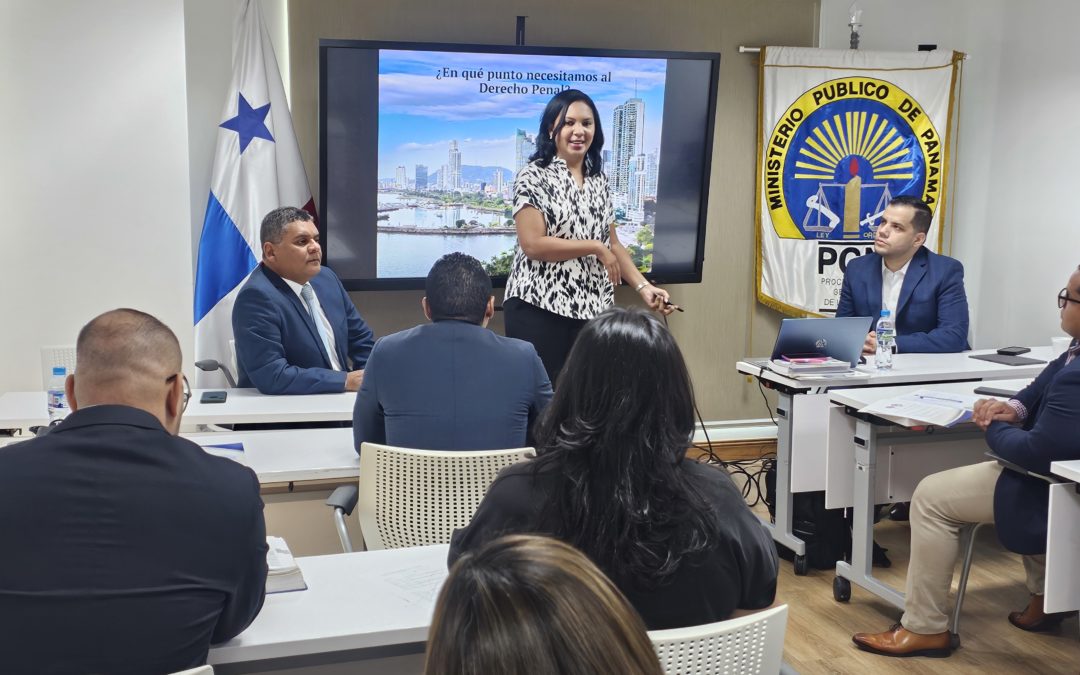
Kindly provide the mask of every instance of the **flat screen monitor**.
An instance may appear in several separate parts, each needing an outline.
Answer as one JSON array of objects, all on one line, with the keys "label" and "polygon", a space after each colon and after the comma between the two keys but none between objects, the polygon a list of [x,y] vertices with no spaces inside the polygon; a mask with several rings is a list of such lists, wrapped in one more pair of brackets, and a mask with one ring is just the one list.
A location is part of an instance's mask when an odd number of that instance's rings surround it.
[{"label": "flat screen monitor", "polygon": [[581,89],[597,103],[604,138],[603,170],[608,179],[618,236],[646,277],[657,284],[701,281],[719,61],[720,54],[336,40],[320,41],[320,227],[326,261],[350,290],[421,288],[432,263],[445,252],[462,251],[482,261],[498,286],[504,284],[517,244],[512,212],[514,177],[534,152],[540,117],[549,99],[563,89]]}]

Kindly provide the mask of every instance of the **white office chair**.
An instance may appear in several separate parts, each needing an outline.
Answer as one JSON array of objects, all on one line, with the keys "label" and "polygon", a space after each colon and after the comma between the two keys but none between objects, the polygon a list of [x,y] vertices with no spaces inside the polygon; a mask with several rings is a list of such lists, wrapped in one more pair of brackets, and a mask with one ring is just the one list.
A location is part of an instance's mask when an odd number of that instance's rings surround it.
[{"label": "white office chair", "polygon": [[41,364],[43,389],[48,389],[51,380],[53,367],[62,366],[66,368],[67,375],[75,372],[76,362],[76,348],[72,345],[63,345],[61,346],[44,346],[40,348],[40,360]]},{"label": "white office chair", "polygon": [[467,525],[491,483],[501,469],[535,455],[532,448],[483,451],[434,451],[400,448],[364,442],[361,447],[359,491],[353,485],[338,488],[326,503],[332,507],[343,550],[352,551],[352,545],[345,528],[344,518],[357,504],[361,530],[367,549],[372,550],[448,543],[454,529]]},{"label": "white office chair", "polygon": [[205,665],[203,666],[177,672],[170,675],[213,675],[214,671],[213,667],[209,665]]},{"label": "white office chair", "polygon": [[667,675],[774,675],[781,672],[788,608],[786,604],[746,616],[709,624],[677,629],[650,631],[649,636],[659,657],[660,663]]},{"label": "white office chair", "polygon": [[240,374],[238,369],[235,343],[235,339],[230,339],[228,343],[230,358],[229,364],[232,374],[233,372],[238,380]]}]

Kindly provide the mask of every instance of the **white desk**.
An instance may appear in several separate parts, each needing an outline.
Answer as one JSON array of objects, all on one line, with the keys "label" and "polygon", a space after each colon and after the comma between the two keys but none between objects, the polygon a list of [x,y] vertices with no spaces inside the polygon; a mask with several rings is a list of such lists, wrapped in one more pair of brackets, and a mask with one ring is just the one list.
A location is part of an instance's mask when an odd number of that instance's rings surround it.
[{"label": "white desk", "polygon": [[1062,612],[1080,609],[1080,578],[1077,574],[1077,565],[1080,560],[1080,491],[1080,460],[1053,462],[1050,469],[1053,474],[1069,482],[1050,486],[1050,494],[1046,560],[1045,611],[1050,612]]},{"label": "white desk", "polygon": [[[214,404],[200,404],[200,397],[205,390],[195,389],[182,421],[188,425],[310,422],[351,421],[356,393],[273,396],[264,395],[253,389],[228,389],[227,402]],[[0,429],[23,428],[48,423],[45,391],[31,392],[9,392],[0,396]]]},{"label": "white desk", "polygon": [[[859,409],[878,401],[915,392],[927,385],[902,386],[837,390],[828,395],[830,402],[843,407],[847,414],[855,418],[855,431],[852,440],[854,462],[851,466],[854,498],[852,532],[852,562],[837,561],[834,596],[838,601],[850,598],[850,584],[854,583],[901,609],[904,605],[904,594],[875,578],[872,571],[872,552],[875,499],[878,467],[885,447],[901,449],[897,461],[905,461],[904,454],[910,454],[905,463],[910,467],[904,479],[912,486],[927,475],[944,469],[986,460],[984,432],[971,423],[948,428],[925,426],[908,428],[883,419],[857,413]],[[978,383],[961,382],[936,384],[929,388],[942,392],[972,394]],[[994,381],[995,388],[1018,390],[1030,383],[1030,378]]]},{"label": "white desk", "polygon": [[232,432],[216,432],[184,434],[184,437],[204,446],[242,443],[244,448],[242,462],[256,473],[261,485],[333,479],[359,479],[359,457],[353,448],[352,428],[331,428],[326,429],[310,429]]},{"label": "white desk", "polygon": [[218,673],[229,673],[228,664],[247,664],[250,671],[251,662],[265,662],[260,670],[272,670],[274,659],[290,659],[295,665],[296,657],[317,656],[325,663],[327,653],[343,662],[378,656],[380,648],[409,645],[417,652],[423,651],[438,591],[447,575],[448,544],[433,546],[297,558],[309,589],[302,591],[268,595],[260,615],[241,635],[210,650],[208,661]]},{"label": "white desk", "polygon": [[[993,354],[995,349],[948,354],[898,354],[894,356],[892,371],[877,372],[872,365],[859,367],[859,377],[829,376],[811,379],[796,379],[763,369],[752,363],[741,361],[735,365],[738,372],[757,378],[766,386],[778,391],[775,523],[766,523],[776,541],[795,552],[795,574],[806,574],[805,543],[792,533],[792,493],[825,489],[828,440],[828,392],[837,389],[921,383],[926,384],[946,382],[991,380],[1033,377],[1045,367],[1045,363],[1021,366],[1010,366],[969,358],[972,354]],[[1053,359],[1051,347],[1032,347],[1026,356],[1046,361]]]},{"label": "white desk", "polygon": [[[267,533],[284,537],[297,556],[341,552],[338,535],[325,500],[337,486],[350,484],[356,486],[359,474],[359,458],[353,448],[352,430],[348,428],[330,428],[184,434],[188,438],[201,445],[219,445],[241,442],[245,450],[238,459],[258,474],[263,502]],[[363,541],[355,513],[345,522],[353,542]]]}]

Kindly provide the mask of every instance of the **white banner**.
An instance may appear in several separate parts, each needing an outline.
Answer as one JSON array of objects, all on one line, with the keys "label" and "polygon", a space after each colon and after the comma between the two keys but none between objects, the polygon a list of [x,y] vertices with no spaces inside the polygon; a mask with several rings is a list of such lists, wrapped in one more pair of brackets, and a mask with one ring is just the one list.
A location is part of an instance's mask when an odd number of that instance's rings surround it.
[{"label": "white banner", "polygon": [[943,230],[954,84],[963,54],[947,51],[901,53],[778,47],[762,48],[757,200],[758,272],[758,301],[790,315],[827,315],[835,311],[846,262],[870,250],[881,214],[890,199],[900,195],[918,196],[932,208],[933,218],[926,246],[938,252]]}]

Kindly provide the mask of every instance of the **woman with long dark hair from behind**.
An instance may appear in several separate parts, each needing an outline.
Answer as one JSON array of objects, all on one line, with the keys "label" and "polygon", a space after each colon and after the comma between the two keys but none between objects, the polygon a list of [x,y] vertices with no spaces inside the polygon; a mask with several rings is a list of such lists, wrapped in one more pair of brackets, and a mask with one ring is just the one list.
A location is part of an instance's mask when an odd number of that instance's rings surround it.
[{"label": "woman with long dark hair from behind", "polygon": [[661,675],[662,671],[641,619],[614,585],[580,552],[551,538],[518,535],[499,538],[462,557],[454,566],[439,595],[427,644],[425,675]]},{"label": "woman with long dark hair from behind", "polygon": [[507,283],[504,302],[506,335],[533,343],[553,385],[576,336],[585,322],[614,304],[614,287],[624,281],[633,286],[648,306],[667,315],[673,309],[667,292],[648,283],[618,239],[607,179],[602,170],[603,131],[596,106],[588,95],[572,88],[555,95],[544,109],[536,139],[536,149],[515,179],[513,212],[519,242]]},{"label": "woman with long dark hair from behind", "polygon": [[695,426],[692,386],[685,363],[672,335],[656,316],[639,309],[610,308],[584,327],[569,355],[561,383],[535,430],[538,458],[505,468],[493,483],[468,526],[453,533],[449,562],[498,536],[511,532],[549,534],[580,549],[620,588],[652,630],[698,625],[726,619],[738,610],[768,608],[774,600],[778,565],[775,548],[769,535],[724,470],[685,459]]}]

